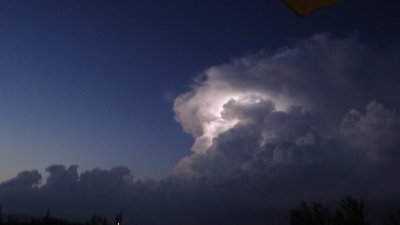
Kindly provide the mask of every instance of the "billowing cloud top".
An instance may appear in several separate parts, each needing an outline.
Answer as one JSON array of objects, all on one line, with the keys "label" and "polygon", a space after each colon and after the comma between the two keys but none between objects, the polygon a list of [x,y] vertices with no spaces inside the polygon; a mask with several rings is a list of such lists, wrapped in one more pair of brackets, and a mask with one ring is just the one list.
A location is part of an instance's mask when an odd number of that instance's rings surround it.
[{"label": "billowing cloud top", "polygon": [[[196,140],[192,148],[193,154],[181,160],[174,173],[180,176],[190,176],[209,177],[261,171],[269,173],[272,167],[285,165],[310,164],[339,157],[345,159],[356,156],[361,160],[381,158],[388,154],[397,154],[399,127],[399,117],[395,111],[372,99],[375,98],[390,101],[391,97],[384,93],[379,93],[371,98],[371,93],[367,89],[383,89],[388,87],[387,81],[380,78],[385,75],[387,80],[393,80],[399,67],[386,61],[392,69],[389,73],[382,74],[382,59],[377,60],[372,50],[360,44],[355,35],[345,39],[333,39],[327,34],[318,34],[307,40],[295,41],[293,45],[274,52],[262,52],[233,60],[226,65],[210,67],[193,86],[191,90],[177,97],[174,103],[176,119],[186,131],[192,134]],[[361,112],[357,109],[366,105],[365,112]],[[345,162],[339,162],[340,166]]]},{"label": "billowing cloud top", "polygon": [[107,171],[98,169],[78,174],[76,167],[50,166],[47,171],[51,174],[44,186],[38,186],[41,176],[36,171],[24,172],[0,186],[0,196],[10,202],[18,198],[19,189],[28,195],[53,207],[60,208],[51,199],[61,199],[67,208],[79,201],[93,211],[108,212],[122,208],[136,212],[143,217],[153,218],[156,213],[158,222],[212,224],[221,224],[246,218],[246,223],[264,224],[269,211],[291,208],[301,200],[334,201],[348,194],[382,205],[392,205],[400,200],[400,142],[398,137],[400,133],[399,96],[399,90],[396,85],[400,68],[394,58],[400,58],[399,49],[382,50],[369,47],[360,43],[355,35],[342,39],[333,38],[326,34],[317,34],[309,39],[293,41],[290,46],[274,51],[264,51],[236,59],[226,64],[212,67],[205,70],[188,91],[178,96],[174,102],[175,119],[195,138],[191,155],[182,159],[170,176],[159,181],[149,180],[134,180],[128,168],[120,167]]}]

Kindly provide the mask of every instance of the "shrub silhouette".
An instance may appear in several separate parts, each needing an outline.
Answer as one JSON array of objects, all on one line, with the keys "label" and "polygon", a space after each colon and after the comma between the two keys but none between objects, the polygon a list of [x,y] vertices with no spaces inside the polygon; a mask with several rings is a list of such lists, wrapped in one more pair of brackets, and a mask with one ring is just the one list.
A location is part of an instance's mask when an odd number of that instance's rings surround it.
[{"label": "shrub silhouette", "polygon": [[[290,211],[289,218],[289,223],[292,225],[370,225],[365,219],[364,212],[364,206],[363,202],[354,199],[350,197],[346,197],[341,203],[339,209],[337,209],[335,215],[331,216],[329,209],[324,206],[320,203],[316,202],[312,203],[311,207],[308,206],[307,203],[303,202],[297,208]],[[391,217],[387,220],[391,222],[384,225],[400,225],[400,213],[397,217]]]},{"label": "shrub silhouette", "polygon": [[19,215],[2,214],[2,204],[0,204],[0,218],[2,218],[1,222],[0,220],[0,225],[110,225],[107,221],[106,217],[101,216],[97,215],[96,214],[91,217],[88,222],[84,223],[81,222],[69,221],[65,219],[61,219],[51,216],[49,208],[47,211],[44,217],[32,217]]},{"label": "shrub silhouette", "polygon": [[359,201],[350,197],[345,197],[347,198],[343,199],[340,205],[340,208],[338,209],[334,218],[334,223],[337,225],[369,225],[369,223],[365,220],[364,211],[364,203],[361,201]]},{"label": "shrub silhouette", "polygon": [[88,225],[107,225],[108,223],[106,218],[104,217],[102,217],[97,215],[93,215],[90,220],[89,219]]},{"label": "shrub silhouette", "polygon": [[289,217],[289,221],[291,225],[330,225],[332,224],[332,220],[330,214],[329,209],[325,207],[320,203],[313,203],[311,207],[311,208],[304,202],[302,202],[300,206],[297,208],[291,211]]},{"label": "shrub silhouette", "polygon": [[384,219],[384,225],[400,225],[400,211],[396,211],[398,212],[394,214],[392,213],[388,214]]}]

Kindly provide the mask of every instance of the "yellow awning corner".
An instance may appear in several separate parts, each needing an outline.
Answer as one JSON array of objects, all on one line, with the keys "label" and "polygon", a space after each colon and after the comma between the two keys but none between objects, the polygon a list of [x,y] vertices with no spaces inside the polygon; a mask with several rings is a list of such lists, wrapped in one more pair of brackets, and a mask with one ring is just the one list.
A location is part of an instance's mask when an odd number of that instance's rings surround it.
[{"label": "yellow awning corner", "polygon": [[307,15],[317,10],[334,4],[342,0],[283,0],[287,5],[295,11],[298,15],[303,16]]}]

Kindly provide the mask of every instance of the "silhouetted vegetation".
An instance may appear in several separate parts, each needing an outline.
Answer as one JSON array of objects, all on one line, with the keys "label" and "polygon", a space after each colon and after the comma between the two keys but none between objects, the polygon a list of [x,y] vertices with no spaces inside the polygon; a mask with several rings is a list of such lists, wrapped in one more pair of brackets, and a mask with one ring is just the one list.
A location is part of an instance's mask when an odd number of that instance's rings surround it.
[{"label": "silhouetted vegetation", "polygon": [[369,225],[369,223],[365,220],[364,211],[364,204],[362,201],[358,201],[350,197],[348,197],[344,199],[340,205],[340,207],[337,211],[334,220],[335,224],[340,225]]},{"label": "silhouetted vegetation", "polygon": [[[7,214],[3,215],[2,210],[2,204],[0,204],[0,225],[110,225],[108,222],[106,217],[100,216],[95,214],[86,222],[79,222],[56,218],[51,216],[50,211],[51,210],[47,210],[46,214],[42,218],[38,217],[19,216],[11,215]],[[122,213],[119,213],[116,218],[121,224],[122,217]]]},{"label": "silhouetted vegetation", "polygon": [[[315,202],[308,204],[304,201],[296,208],[291,210],[289,214],[289,224],[292,225],[371,225],[367,220],[364,213],[364,205],[363,201],[355,199],[351,197],[346,197],[341,202],[338,208],[331,213],[330,209],[319,202]],[[107,218],[96,214],[91,217],[87,222],[77,222],[56,218],[51,215],[49,209],[42,218],[38,217],[16,216],[8,215],[2,213],[3,205],[0,203],[0,225],[112,225],[108,222]],[[388,213],[383,220],[383,225],[400,225],[400,210],[394,213]],[[113,225],[122,225],[122,211],[116,215]]]},{"label": "silhouetted vegetation", "polygon": [[384,220],[384,225],[400,225],[400,211],[395,212],[397,213],[391,213],[386,216]]},{"label": "silhouetted vegetation", "polygon": [[314,203],[310,206],[306,205],[308,204],[304,202],[302,202],[300,206],[290,212],[289,220],[291,225],[331,225],[332,223],[332,219],[328,208],[324,207],[321,203]]},{"label": "silhouetted vegetation", "polygon": [[90,220],[89,219],[88,225],[108,225],[107,219],[104,217],[97,215],[93,215]]},{"label": "silhouetted vegetation", "polygon": [[[345,197],[341,202],[338,208],[334,212],[336,213],[332,214],[328,208],[322,205],[322,203],[316,202],[309,205],[305,202],[303,202],[296,208],[290,211],[289,217],[289,221],[290,225],[371,225],[366,219],[364,212],[364,205],[363,201],[355,199],[351,197]],[[400,210],[396,213],[390,213],[384,218],[383,225],[400,225]]]}]

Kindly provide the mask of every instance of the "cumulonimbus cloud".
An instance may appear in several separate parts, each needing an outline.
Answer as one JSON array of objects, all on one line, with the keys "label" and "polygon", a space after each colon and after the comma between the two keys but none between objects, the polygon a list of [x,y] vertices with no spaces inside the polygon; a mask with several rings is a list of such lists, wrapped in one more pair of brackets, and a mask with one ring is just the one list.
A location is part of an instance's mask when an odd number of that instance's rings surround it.
[{"label": "cumulonimbus cloud", "polygon": [[[367,82],[382,76],[380,67],[368,64],[376,59],[370,49],[360,43],[355,36],[342,39],[335,39],[326,34],[318,34],[309,39],[296,41],[290,46],[274,52],[263,52],[235,59],[224,65],[211,67],[202,74],[202,78],[187,92],[177,97],[174,103],[176,119],[186,131],[193,135],[195,142],[192,148],[193,154],[183,159],[176,167],[175,174],[191,176],[205,176],[218,174],[225,170],[238,172],[248,170],[250,161],[264,162],[266,168],[281,163],[312,161],[316,158],[323,158],[324,147],[317,145],[322,141],[336,141],[349,148],[356,142],[361,146],[372,145],[371,140],[380,145],[374,148],[385,149],[387,145],[399,146],[394,140],[398,133],[398,115],[392,110],[386,109],[384,105],[371,99],[367,88],[382,88],[387,85],[385,80],[375,83]],[[320,152],[311,154],[302,150],[303,146],[318,148]],[[362,115],[356,110],[368,104],[366,115]],[[260,155],[269,155],[269,160],[260,159]],[[388,79],[393,79],[393,72],[385,75]],[[389,99],[384,94],[374,98]],[[271,146],[277,146],[270,153],[266,153]],[[359,79],[363,74],[365,81]],[[378,126],[376,132],[374,126]],[[396,66],[392,65],[395,71]]]},{"label": "cumulonimbus cloud", "polygon": [[[236,58],[227,64],[207,68],[186,93],[181,94],[174,101],[175,120],[195,138],[191,155],[182,159],[168,177],[160,180],[134,180],[129,168],[119,167],[108,170],[95,169],[78,174],[77,167],[52,166],[47,169],[49,176],[45,184],[40,186],[41,175],[36,171],[25,171],[0,186],[0,198],[10,207],[16,209],[39,209],[38,204],[54,209],[61,215],[65,211],[75,215],[88,215],[95,212],[110,215],[121,210],[129,211],[128,221],[150,221],[154,223],[195,224],[221,224],[240,221],[255,224],[265,224],[265,219],[278,214],[276,210],[286,210],[302,200],[332,201],[347,195],[353,195],[383,205],[400,201],[398,193],[400,186],[400,143],[398,138],[400,131],[399,98],[392,97],[400,94],[396,83],[400,68],[393,58],[400,58],[400,49],[378,50],[361,43],[355,35],[345,38],[333,38],[327,34],[317,34],[310,38],[294,41],[289,46],[273,51],[264,50],[258,53]],[[27,198],[31,204],[24,203]],[[64,205],[57,205],[61,201]]]},{"label": "cumulonimbus cloud", "polygon": [[[341,196],[350,194],[383,202],[400,198],[395,190],[400,189],[400,183],[397,175],[400,152],[400,143],[397,138],[400,133],[400,122],[397,110],[400,103],[391,96],[399,94],[393,86],[400,68],[390,60],[395,55],[400,56],[399,51],[395,49],[378,55],[375,50],[362,44],[355,35],[341,39],[332,38],[327,34],[318,34],[309,39],[295,41],[288,47],[282,48],[274,52],[266,51],[234,59],[229,63],[207,69],[189,91],[177,97],[174,103],[176,119],[182,126],[185,131],[191,133],[195,139],[191,155],[184,158],[177,164],[173,175],[187,179],[204,179],[216,185],[233,182],[256,196],[261,195],[276,205],[289,205],[302,199],[326,200],[330,201]],[[374,90],[385,90],[380,93]]]}]

